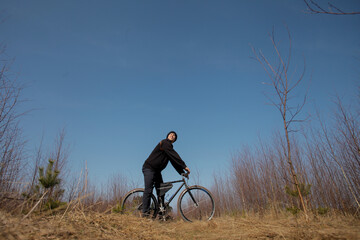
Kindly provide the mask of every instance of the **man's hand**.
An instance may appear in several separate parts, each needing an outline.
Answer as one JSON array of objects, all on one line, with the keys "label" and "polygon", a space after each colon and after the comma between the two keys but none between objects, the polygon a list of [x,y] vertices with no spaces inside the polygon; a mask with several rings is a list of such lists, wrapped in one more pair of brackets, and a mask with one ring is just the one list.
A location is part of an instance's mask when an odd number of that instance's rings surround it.
[{"label": "man's hand", "polygon": [[189,175],[190,172],[190,169],[187,167],[185,169]]}]

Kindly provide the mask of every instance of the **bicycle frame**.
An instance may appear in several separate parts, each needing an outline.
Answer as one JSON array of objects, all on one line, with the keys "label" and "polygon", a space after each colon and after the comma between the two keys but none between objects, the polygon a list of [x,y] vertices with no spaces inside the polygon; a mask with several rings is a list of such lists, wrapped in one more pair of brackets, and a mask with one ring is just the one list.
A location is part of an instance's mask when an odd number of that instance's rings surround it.
[{"label": "bicycle frame", "polygon": [[[179,192],[182,188],[184,185],[187,190],[189,188],[187,184],[184,176],[182,176],[182,180],[171,181],[169,182],[164,182],[164,184],[169,183],[178,183],[182,182],[182,183],[178,189],[176,191],[170,198],[167,202],[164,202],[164,203],[166,207],[170,205],[171,202]],[[190,197],[191,197],[194,202],[195,205],[198,206],[198,204],[194,198],[191,192],[189,192]],[[161,202],[160,203],[159,202],[160,208],[162,203]]]},{"label": "bicycle frame", "polygon": [[[187,186],[186,181],[184,177],[182,178],[184,179],[180,180],[167,182],[164,183],[178,183],[182,182],[182,183],[178,189],[176,191],[165,204],[166,205],[168,206],[170,203],[175,197],[182,188],[184,185],[186,189],[187,187],[188,189],[188,184]],[[160,202],[159,204],[161,204]]]}]

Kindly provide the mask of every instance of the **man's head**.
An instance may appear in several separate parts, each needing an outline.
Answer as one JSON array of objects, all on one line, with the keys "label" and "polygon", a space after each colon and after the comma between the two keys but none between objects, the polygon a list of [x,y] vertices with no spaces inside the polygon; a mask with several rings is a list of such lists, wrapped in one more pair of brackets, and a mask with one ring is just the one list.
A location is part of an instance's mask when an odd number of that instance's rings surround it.
[{"label": "man's head", "polygon": [[167,134],[167,139],[171,141],[173,144],[177,139],[177,135],[175,131],[172,131]]}]

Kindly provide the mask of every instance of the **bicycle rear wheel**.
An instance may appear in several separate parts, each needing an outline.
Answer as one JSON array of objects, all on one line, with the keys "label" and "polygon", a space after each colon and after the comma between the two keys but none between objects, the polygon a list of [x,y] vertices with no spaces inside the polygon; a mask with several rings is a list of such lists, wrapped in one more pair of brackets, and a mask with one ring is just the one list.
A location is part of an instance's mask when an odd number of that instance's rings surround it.
[{"label": "bicycle rear wheel", "polygon": [[[122,203],[121,208],[123,214],[128,214],[140,217],[142,216],[143,204],[143,197],[144,189],[140,188],[132,190],[126,194],[124,198]],[[158,208],[158,204],[156,199],[154,195],[152,194],[151,193],[150,212],[149,216],[153,218],[155,218],[157,214]]]},{"label": "bicycle rear wheel", "polygon": [[182,217],[186,221],[190,221],[190,222],[198,220],[203,220],[208,221],[213,217],[215,210],[215,204],[212,196],[211,195],[210,191],[203,187],[199,186],[192,186],[183,191],[179,197],[178,202],[178,209]]}]

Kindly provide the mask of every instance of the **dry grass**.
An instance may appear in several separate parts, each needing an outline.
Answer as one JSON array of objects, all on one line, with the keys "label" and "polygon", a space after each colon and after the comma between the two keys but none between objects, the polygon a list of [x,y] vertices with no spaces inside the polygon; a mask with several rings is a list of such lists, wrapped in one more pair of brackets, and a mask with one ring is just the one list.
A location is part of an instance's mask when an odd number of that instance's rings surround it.
[{"label": "dry grass", "polygon": [[86,239],[360,239],[360,220],[349,217],[329,217],[313,218],[308,224],[304,219],[287,216],[279,217],[275,219],[269,215],[264,217],[226,217],[216,218],[209,222],[204,222],[186,223],[181,220],[174,220],[167,222],[162,222],[145,219],[141,219],[130,216],[126,216],[118,214],[102,214],[94,212],[84,213],[79,211],[70,213],[61,220],[61,215],[51,216],[36,216],[34,215],[27,219],[22,220],[21,216],[13,216],[4,212],[0,212],[0,239],[6,239],[10,240],[15,239]]}]

